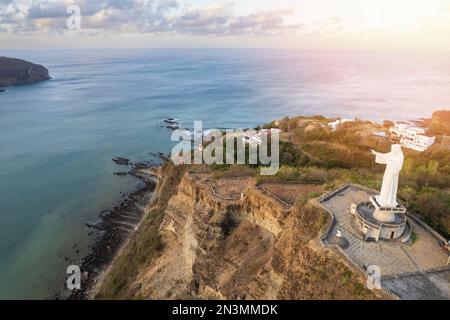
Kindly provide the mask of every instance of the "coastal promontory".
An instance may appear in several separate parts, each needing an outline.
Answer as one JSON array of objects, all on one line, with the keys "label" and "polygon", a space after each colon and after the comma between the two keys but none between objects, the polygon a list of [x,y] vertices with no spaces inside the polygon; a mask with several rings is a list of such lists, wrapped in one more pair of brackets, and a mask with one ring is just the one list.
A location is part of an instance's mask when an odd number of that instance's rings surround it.
[{"label": "coastal promontory", "polygon": [[32,63],[24,60],[12,58],[4,57],[0,57],[0,87],[6,87],[16,85],[32,84],[34,83],[51,79],[48,71],[44,66]]}]

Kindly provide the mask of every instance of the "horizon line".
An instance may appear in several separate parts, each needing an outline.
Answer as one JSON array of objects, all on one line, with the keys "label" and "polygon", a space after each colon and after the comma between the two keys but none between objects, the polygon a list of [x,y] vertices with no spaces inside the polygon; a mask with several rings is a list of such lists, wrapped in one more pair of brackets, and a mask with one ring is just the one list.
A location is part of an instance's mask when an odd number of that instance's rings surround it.
[{"label": "horizon line", "polygon": [[450,49],[429,50],[427,49],[395,49],[391,48],[383,49],[353,48],[349,49],[341,48],[303,48],[273,47],[195,47],[172,47],[168,46],[168,47],[94,47],[60,47],[38,48],[34,47],[16,48],[12,47],[8,48],[2,48],[2,51],[27,51],[31,50],[35,51],[58,50],[72,50],[76,51],[95,50],[261,50],[284,51],[303,51],[326,52],[382,52],[403,53],[407,52],[412,53],[446,53],[450,52]]}]

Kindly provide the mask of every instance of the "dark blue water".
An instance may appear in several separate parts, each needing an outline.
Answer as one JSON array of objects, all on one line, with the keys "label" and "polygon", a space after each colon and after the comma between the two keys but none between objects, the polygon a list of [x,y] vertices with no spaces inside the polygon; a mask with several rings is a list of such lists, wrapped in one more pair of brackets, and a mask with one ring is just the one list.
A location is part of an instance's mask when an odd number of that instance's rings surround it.
[{"label": "dark blue water", "polygon": [[[110,159],[116,154],[136,160],[149,159],[154,151],[170,152],[170,132],[161,126],[164,117],[177,117],[190,127],[194,120],[203,120],[205,127],[250,127],[289,115],[324,114],[330,116],[357,117],[375,120],[392,119],[408,119],[430,115],[433,110],[450,107],[450,59],[444,55],[400,54],[258,50],[110,50],[82,51],[56,50],[52,51],[1,51],[0,55],[14,56],[45,65],[50,71],[53,80],[34,85],[11,88],[0,95],[0,298],[48,298],[64,281],[64,274],[67,263],[63,257],[67,255],[74,260],[81,258],[92,241],[83,223],[97,216],[100,211],[113,205],[120,197],[120,192],[129,192],[135,188],[136,181],[130,177],[116,177],[112,173],[120,170]],[[74,243],[81,252],[75,255]]]}]

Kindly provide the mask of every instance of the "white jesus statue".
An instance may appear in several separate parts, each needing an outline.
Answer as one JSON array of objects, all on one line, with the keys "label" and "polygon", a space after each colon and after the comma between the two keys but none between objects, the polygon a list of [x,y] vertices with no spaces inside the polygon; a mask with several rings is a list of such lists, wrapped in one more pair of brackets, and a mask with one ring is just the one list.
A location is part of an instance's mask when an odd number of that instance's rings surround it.
[{"label": "white jesus statue", "polygon": [[376,156],[375,161],[379,164],[386,164],[386,168],[383,179],[380,195],[375,197],[379,205],[384,208],[394,208],[398,206],[397,197],[399,174],[402,168],[404,160],[404,156],[400,144],[395,144],[391,146],[391,152],[385,154],[377,152],[373,150],[371,152]]}]

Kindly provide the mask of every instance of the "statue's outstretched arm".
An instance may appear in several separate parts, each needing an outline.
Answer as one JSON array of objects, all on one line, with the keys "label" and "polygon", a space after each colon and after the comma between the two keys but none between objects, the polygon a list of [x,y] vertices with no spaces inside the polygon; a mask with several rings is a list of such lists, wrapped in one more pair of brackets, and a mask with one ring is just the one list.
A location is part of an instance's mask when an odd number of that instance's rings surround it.
[{"label": "statue's outstretched arm", "polygon": [[387,163],[389,159],[389,153],[380,153],[373,150],[371,150],[371,152],[374,156],[375,154],[375,162],[379,164],[387,164]]}]

